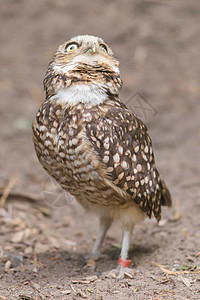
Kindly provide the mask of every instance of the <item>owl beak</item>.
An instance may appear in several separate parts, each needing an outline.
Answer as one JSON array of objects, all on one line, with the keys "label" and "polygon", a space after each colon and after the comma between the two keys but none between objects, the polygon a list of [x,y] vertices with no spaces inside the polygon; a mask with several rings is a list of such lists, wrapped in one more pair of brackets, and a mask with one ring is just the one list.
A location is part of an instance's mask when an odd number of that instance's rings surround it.
[{"label": "owl beak", "polygon": [[87,48],[86,49],[84,52],[89,54],[93,55],[97,53],[97,50],[95,45],[91,46],[90,46]]}]

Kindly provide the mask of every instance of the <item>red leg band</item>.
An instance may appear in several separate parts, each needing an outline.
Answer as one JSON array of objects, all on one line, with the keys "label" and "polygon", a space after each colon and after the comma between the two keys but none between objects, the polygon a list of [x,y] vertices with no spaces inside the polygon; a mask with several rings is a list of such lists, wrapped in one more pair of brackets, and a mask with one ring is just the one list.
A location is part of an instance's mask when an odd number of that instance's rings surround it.
[{"label": "red leg band", "polygon": [[124,267],[129,267],[131,263],[131,260],[124,260],[120,257],[119,256],[118,263],[118,264]]}]

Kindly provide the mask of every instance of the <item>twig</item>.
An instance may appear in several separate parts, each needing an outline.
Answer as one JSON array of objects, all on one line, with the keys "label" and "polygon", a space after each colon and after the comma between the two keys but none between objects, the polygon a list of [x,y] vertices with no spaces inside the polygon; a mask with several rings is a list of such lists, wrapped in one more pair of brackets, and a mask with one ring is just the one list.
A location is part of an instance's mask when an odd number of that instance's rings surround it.
[{"label": "twig", "polygon": [[153,265],[158,267],[165,273],[169,275],[176,275],[191,274],[200,274],[200,270],[196,271],[186,271],[188,270],[180,271],[173,271],[166,269],[164,265],[161,265],[155,262],[152,262]]},{"label": "twig", "polygon": [[[44,199],[43,199],[40,195],[31,193],[23,192],[14,192],[13,194],[11,191],[7,197],[7,200],[19,200],[24,201],[37,202],[41,204],[42,202],[45,203]],[[0,196],[1,196],[4,194],[0,192]]]},{"label": "twig", "polygon": [[17,181],[17,175],[15,174],[13,174],[10,178],[8,183],[6,187],[5,187],[3,192],[1,196],[0,203],[0,207],[4,207],[6,200],[8,197],[11,190],[16,183]]},{"label": "twig", "polygon": [[25,259],[33,264],[40,265],[40,266],[44,266],[46,265],[36,260],[32,260],[27,258]]},{"label": "twig", "polygon": [[200,251],[196,253],[195,256],[196,257],[200,256]]}]

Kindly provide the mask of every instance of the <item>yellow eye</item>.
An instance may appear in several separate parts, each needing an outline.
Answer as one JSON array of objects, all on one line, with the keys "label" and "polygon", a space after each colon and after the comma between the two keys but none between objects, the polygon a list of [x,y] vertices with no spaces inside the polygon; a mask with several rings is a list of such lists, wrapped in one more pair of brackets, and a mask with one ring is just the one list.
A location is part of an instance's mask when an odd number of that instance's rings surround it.
[{"label": "yellow eye", "polygon": [[73,51],[78,48],[78,44],[76,43],[70,43],[68,44],[67,44],[65,48],[65,52],[69,52]]},{"label": "yellow eye", "polygon": [[104,44],[100,44],[101,48],[103,49],[105,53],[108,53],[108,50],[106,45]]}]

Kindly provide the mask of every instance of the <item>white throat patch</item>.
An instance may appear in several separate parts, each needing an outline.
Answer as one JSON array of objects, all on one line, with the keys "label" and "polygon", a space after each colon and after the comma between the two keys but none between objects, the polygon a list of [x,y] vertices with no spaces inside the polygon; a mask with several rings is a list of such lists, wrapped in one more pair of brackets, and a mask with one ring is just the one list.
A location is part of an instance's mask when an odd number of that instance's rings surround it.
[{"label": "white throat patch", "polygon": [[81,84],[77,84],[67,88],[59,90],[55,95],[50,98],[51,101],[57,99],[57,103],[67,104],[88,103],[92,104],[93,105],[97,105],[103,103],[106,99],[108,97],[104,86],[95,84],[87,84],[89,85]]}]

